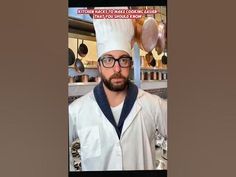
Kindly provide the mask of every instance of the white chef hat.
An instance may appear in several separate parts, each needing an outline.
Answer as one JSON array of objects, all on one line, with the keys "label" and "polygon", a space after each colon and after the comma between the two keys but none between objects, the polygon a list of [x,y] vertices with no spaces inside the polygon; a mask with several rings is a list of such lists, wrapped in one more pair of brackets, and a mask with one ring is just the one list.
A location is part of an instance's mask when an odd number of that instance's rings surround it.
[{"label": "white chef hat", "polygon": [[[134,35],[134,29],[133,24],[131,19],[95,19],[94,17],[93,22],[96,34],[97,52],[98,58],[100,57],[107,52],[114,50],[122,50],[126,52],[131,56],[132,51],[131,48],[131,41]],[[93,8],[96,9],[129,9],[126,7],[100,7],[98,8]]]}]

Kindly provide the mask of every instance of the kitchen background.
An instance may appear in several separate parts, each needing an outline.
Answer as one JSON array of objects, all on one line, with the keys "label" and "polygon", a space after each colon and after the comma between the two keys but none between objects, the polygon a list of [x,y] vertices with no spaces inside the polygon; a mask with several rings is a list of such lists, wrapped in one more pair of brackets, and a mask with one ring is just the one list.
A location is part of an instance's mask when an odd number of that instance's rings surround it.
[{"label": "kitchen background", "polygon": [[[69,20],[68,43],[68,48],[73,52],[74,56],[73,63],[69,58],[68,67],[68,105],[74,100],[92,90],[100,80],[96,67],[97,63],[96,42],[95,33],[92,22],[92,17],[88,14],[77,14],[77,8],[69,8],[68,11]],[[167,66],[167,45],[165,45],[165,49],[160,52],[158,52],[155,47],[151,52],[152,56],[150,56],[150,52],[146,52],[136,45],[133,50],[133,54],[137,57],[138,55],[138,62],[134,62],[134,66],[130,78],[136,84],[141,88],[153,94],[159,95],[159,96],[167,100],[167,81],[168,77]],[[156,155],[157,169],[167,169],[167,141],[157,131],[156,140]],[[140,6],[138,7],[131,7],[135,9],[157,9],[158,13],[154,15],[148,15],[145,17],[151,16],[159,23],[163,22],[166,25],[166,6]],[[86,50],[81,54],[79,49],[81,45],[85,45]],[[80,166],[80,162],[75,160],[75,166],[77,166],[79,171]],[[166,57],[164,61],[162,56]],[[74,153],[78,155],[78,152]]]},{"label": "kitchen background", "polygon": [[[92,19],[89,14],[77,14],[77,8],[69,8],[68,12],[69,14],[69,24],[68,43],[68,47],[72,50],[75,55],[75,58],[79,58],[83,64],[85,69],[84,72],[76,72],[75,67],[76,69],[75,62],[68,67],[69,79],[68,78],[69,84],[68,83],[69,90],[69,97],[68,102],[71,103],[75,99],[91,90],[97,83],[100,80],[96,68],[97,63],[96,42],[95,33],[93,28]],[[138,55],[140,58],[140,62],[138,67],[134,67],[134,69],[130,77],[131,80],[142,80],[137,85],[143,89],[149,91],[150,93],[158,95],[163,98],[167,100],[167,65],[162,62],[163,55],[167,56],[167,49],[158,54],[155,48],[152,51],[153,59],[154,57],[155,62],[151,64],[148,61],[148,52],[142,50],[138,50]],[[166,6],[140,6],[138,7],[131,7],[134,9],[155,9],[159,12],[154,15],[146,15],[149,16],[154,17],[157,22],[163,21],[166,25]],[[77,50],[82,43],[87,46],[87,53],[83,56],[79,55]],[[140,70],[140,76],[135,78],[135,70]]]}]

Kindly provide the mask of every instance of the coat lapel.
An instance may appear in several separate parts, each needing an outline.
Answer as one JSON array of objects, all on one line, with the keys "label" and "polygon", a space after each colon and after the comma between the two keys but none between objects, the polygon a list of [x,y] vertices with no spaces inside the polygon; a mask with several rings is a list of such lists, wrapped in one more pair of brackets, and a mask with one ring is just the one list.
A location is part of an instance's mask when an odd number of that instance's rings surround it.
[{"label": "coat lapel", "polygon": [[119,131],[122,132],[123,125],[128,115],[130,115],[130,113],[134,105],[138,94],[138,90],[137,86],[130,82],[129,81],[127,95],[124,101],[124,103],[121,114],[119,121],[118,126]]},{"label": "coat lapel", "polygon": [[119,139],[122,131],[123,125],[127,117],[130,113],[136,100],[138,94],[138,90],[137,86],[130,82],[129,81],[127,95],[125,99],[121,114],[120,120],[119,121],[118,126],[117,126],[115,121],[109,104],[104,90],[102,82],[100,82],[100,84],[95,87],[94,90],[93,90],[96,101],[98,104],[103,113],[113,126],[117,132]]},{"label": "coat lapel", "polygon": [[95,98],[98,105],[105,116],[113,126],[115,129],[119,137],[120,133],[120,132],[117,126],[116,125],[115,119],[114,118],[109,104],[104,90],[102,82],[99,83],[101,84],[99,84],[95,87],[93,91],[94,93]]}]

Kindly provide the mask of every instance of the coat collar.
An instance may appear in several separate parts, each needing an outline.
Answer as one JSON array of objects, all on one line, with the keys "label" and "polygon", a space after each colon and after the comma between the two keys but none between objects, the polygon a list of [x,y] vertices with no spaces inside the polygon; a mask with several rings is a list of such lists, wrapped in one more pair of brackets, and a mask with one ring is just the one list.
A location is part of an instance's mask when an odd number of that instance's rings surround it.
[{"label": "coat collar", "polygon": [[125,99],[120,118],[118,125],[117,126],[114,118],[106,95],[104,89],[103,84],[101,81],[94,89],[93,91],[95,99],[98,105],[105,116],[108,119],[115,129],[119,138],[121,138],[120,137],[124,123],[125,120],[131,111],[138,95],[138,90],[137,86],[130,82],[128,84],[127,95]]}]

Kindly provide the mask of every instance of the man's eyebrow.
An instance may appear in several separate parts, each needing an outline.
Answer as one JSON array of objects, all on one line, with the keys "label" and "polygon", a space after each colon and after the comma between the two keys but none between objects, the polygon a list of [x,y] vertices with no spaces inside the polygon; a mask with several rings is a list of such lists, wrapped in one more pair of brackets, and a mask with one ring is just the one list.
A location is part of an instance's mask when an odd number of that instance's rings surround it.
[{"label": "man's eyebrow", "polygon": [[126,55],[128,54],[124,54],[119,57],[132,57],[128,55]]},{"label": "man's eyebrow", "polygon": [[[106,54],[101,57],[113,57],[113,58],[115,57],[109,54]],[[129,55],[125,54],[122,55],[118,58],[125,57],[131,57]]]},{"label": "man's eyebrow", "polygon": [[113,56],[109,54],[106,54],[101,57],[113,57]]}]

